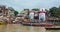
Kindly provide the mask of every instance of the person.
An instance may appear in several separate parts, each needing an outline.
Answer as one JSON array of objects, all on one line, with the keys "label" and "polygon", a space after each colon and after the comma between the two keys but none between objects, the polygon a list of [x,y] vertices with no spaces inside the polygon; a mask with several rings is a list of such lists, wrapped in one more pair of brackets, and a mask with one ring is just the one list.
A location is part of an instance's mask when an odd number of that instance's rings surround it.
[{"label": "person", "polygon": [[14,21],[13,22],[17,24],[21,23],[20,22],[20,17],[16,17]]},{"label": "person", "polygon": [[11,24],[11,17],[9,16],[7,16],[7,23],[10,24]]}]

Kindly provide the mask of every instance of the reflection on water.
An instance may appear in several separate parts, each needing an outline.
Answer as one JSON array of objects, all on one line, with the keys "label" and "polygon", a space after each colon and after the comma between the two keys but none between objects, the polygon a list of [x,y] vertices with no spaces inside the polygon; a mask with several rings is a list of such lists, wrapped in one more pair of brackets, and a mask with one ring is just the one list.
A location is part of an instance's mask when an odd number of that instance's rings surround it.
[{"label": "reflection on water", "polygon": [[20,24],[9,24],[5,25],[0,25],[0,32],[45,32],[45,31],[44,27],[38,27],[28,26],[24,26]]}]

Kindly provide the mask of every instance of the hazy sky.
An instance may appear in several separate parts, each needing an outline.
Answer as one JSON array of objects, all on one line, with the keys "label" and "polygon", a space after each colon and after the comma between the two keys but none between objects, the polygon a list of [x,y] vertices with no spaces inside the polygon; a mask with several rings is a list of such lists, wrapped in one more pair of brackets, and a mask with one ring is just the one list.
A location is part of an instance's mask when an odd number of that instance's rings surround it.
[{"label": "hazy sky", "polygon": [[8,6],[8,7],[12,7],[16,10],[20,12],[22,9],[27,8],[31,9],[32,8],[44,8],[48,9],[54,6],[57,6],[57,8],[60,4],[60,0],[0,0],[0,6],[2,4]]}]

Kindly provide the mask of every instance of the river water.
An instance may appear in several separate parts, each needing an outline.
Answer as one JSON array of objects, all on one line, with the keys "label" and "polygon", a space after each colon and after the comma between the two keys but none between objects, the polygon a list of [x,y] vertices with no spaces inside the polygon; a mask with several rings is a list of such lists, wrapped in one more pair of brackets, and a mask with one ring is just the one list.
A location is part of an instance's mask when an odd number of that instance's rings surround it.
[{"label": "river water", "polygon": [[9,24],[5,25],[0,25],[0,32],[45,32],[46,31],[44,27],[40,27],[28,26],[24,26],[20,24]]}]

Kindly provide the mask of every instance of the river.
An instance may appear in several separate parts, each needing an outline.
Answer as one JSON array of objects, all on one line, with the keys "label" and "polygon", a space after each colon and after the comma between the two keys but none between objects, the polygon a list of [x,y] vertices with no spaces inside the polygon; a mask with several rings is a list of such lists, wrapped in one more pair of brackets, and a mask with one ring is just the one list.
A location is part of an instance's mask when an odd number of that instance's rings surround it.
[{"label": "river", "polygon": [[28,26],[24,26],[20,24],[9,24],[5,25],[0,25],[0,32],[45,32],[46,31],[44,27],[40,27]]}]

